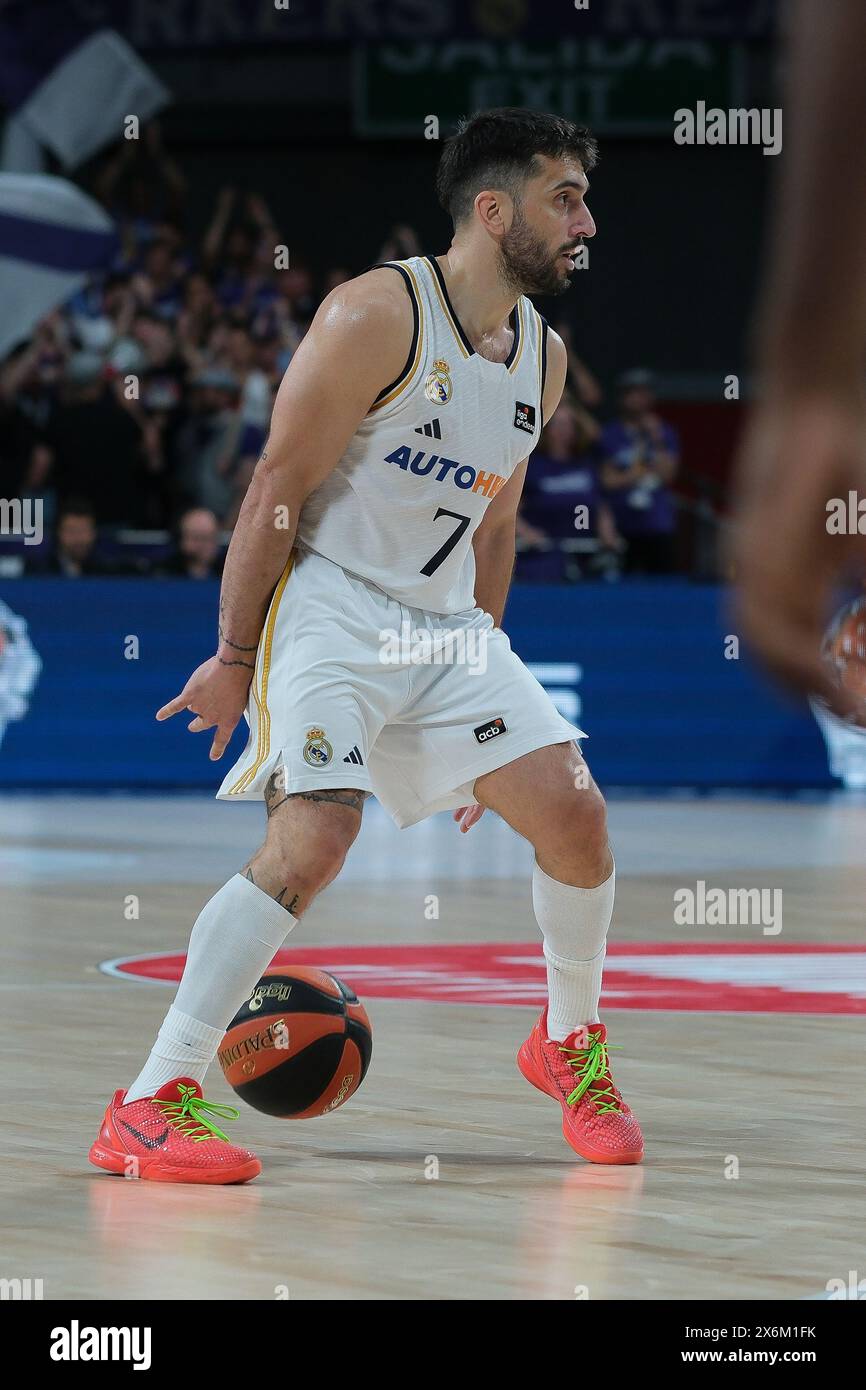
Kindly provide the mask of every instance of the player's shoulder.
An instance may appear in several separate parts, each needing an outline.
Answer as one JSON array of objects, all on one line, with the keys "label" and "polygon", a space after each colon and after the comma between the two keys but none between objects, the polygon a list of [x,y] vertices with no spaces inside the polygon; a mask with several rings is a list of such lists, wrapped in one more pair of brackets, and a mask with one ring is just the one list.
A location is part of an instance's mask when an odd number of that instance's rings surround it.
[{"label": "player's shoulder", "polygon": [[552,366],[557,370],[561,370],[564,375],[567,364],[567,350],[564,342],[559,333],[542,318],[541,321],[545,337],[548,366]]},{"label": "player's shoulder", "polygon": [[561,336],[543,320],[544,334],[544,372],[543,419],[548,421],[560,402],[566,381],[568,368],[567,349]]},{"label": "player's shoulder", "polygon": [[355,277],[335,287],[322,302],[317,316],[325,323],[342,325],[370,332],[393,331],[405,327],[411,332],[413,320],[413,307],[404,277],[395,270],[396,263],[369,268]]}]

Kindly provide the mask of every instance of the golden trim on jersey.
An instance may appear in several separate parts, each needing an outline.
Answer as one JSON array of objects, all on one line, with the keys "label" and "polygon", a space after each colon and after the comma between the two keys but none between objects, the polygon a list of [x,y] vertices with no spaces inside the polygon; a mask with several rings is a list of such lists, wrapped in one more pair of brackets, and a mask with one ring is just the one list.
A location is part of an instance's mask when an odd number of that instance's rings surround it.
[{"label": "golden trim on jersey", "polygon": [[517,304],[518,314],[517,324],[519,341],[514,359],[508,367],[509,373],[514,373],[517,367],[521,357],[526,336],[526,326],[523,307],[524,301],[522,295]]},{"label": "golden trim on jersey", "polygon": [[432,258],[426,258],[430,261],[429,278],[434,287],[441,306],[451,328],[456,341],[464,358],[468,358],[470,354],[465,345],[456,320],[446,299],[439,278],[442,270],[434,263]]},{"label": "golden trim on jersey", "polygon": [[411,267],[404,262],[396,262],[407,274],[411,280],[413,288],[412,292],[418,316],[418,328],[416,345],[413,359],[395,381],[387,395],[374,402],[367,413],[368,417],[396,399],[413,380],[423,356],[424,334],[424,311],[423,300],[416,277]]},{"label": "golden trim on jersey", "polygon": [[[229,790],[228,795],[243,792],[254,778],[270,751],[270,714],[267,704],[267,693],[271,661],[271,653],[274,631],[283,594],[294,563],[294,555],[291,554],[273,595],[260,645],[261,661],[260,672],[254,675],[251,691],[258,712],[257,731],[257,755],[254,763]],[[261,693],[256,689],[259,673],[260,679]]]},{"label": "golden trim on jersey", "polygon": [[536,321],[536,352],[539,384],[538,391],[538,407],[540,428],[544,429],[543,392],[544,387],[543,374],[543,355],[542,348],[544,331],[541,317],[537,309],[532,306]]}]

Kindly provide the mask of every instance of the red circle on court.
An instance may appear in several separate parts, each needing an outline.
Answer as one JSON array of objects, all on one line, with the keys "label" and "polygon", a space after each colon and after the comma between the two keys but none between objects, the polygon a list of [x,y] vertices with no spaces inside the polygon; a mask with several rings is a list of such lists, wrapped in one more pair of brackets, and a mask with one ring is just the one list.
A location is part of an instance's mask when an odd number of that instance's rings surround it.
[{"label": "red circle on court", "polygon": [[[765,942],[761,943],[618,943],[607,946],[602,1008],[842,1014],[866,1014],[866,950],[862,946]],[[273,966],[307,965],[320,967],[344,980],[363,998],[392,998],[542,1008],[547,998],[545,962],[537,939],[532,942],[342,946],[282,949],[274,957]],[[121,979],[177,983],[184,967],[184,952],[123,957],[101,963],[102,970]]]}]

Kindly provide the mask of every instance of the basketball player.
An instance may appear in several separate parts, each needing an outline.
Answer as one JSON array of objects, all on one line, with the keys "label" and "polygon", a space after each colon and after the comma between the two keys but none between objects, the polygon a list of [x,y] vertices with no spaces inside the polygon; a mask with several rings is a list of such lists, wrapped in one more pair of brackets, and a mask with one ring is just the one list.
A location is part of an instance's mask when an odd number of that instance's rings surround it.
[{"label": "basketball player", "polygon": [[[549,1004],[519,1051],[518,1066],[530,1083],[560,1102],[565,1139],[578,1154],[598,1163],[636,1163],[644,1152],[639,1124],[612,1080],[598,1001],[615,885],[604,804],[575,742],[584,733],[564,719],[512,650],[500,624],[513,565],[516,512],[529,456],[560,399],[566,372],[566,350],[525,297],[568,289],[579,247],[596,229],[584,199],[597,148],[590,133],[551,115],[504,108],[476,115],[445,147],[437,178],[439,198],[455,222],[447,254],[388,263],[338,287],[324,300],[280,387],[268,439],[240,513],[227,558],[221,592],[218,649],[156,717],[191,711],[193,732],[216,728],[210,757],[220,758],[244,709],[251,728],[246,750],[217,793],[224,800],[264,800],[268,818],[264,842],[249,862],[207,903],[193,927],[184,974],[149,1058],[128,1090],[115,1093],[89,1157],[98,1166],[163,1181],[238,1182],[261,1171],[256,1156],[227,1142],[200,1087],[229,1022],[315,896],[336,877],[360,828],[364,799],[373,792],[402,828],[449,807],[464,832],[490,807],[535,847],[532,897],[547,965]],[[483,651],[483,674],[458,656]],[[424,665],[411,657],[425,645],[434,656]]]},{"label": "basketball player", "polygon": [[853,574],[862,579],[866,566],[863,532],[845,536],[827,534],[827,504],[833,498],[866,497],[866,399],[863,380],[866,345],[866,10],[863,0],[838,0],[830,6],[799,0],[790,11],[791,35],[786,64],[785,145],[758,319],[757,360],[762,396],[752,414],[738,462],[737,525],[734,544],[740,626],[766,665],[787,685],[800,693],[818,692],[841,716],[857,712],[857,700],[829,675],[819,653],[835,589]]}]

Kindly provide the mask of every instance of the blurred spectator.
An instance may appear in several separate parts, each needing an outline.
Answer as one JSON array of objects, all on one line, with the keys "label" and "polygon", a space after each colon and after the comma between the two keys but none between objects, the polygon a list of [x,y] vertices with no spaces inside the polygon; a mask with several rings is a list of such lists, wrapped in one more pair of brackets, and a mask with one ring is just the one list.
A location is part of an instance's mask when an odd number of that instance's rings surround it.
[{"label": "blurred spectator", "polygon": [[239,384],[236,378],[224,369],[212,366],[193,379],[190,416],[180,430],[176,439],[177,481],[182,499],[190,506],[208,508],[222,521],[232,506],[238,483],[236,475],[242,427],[238,410]]},{"label": "blurred spectator", "polygon": [[95,510],[87,500],[70,498],[60,509],[55,532],[53,549],[48,558],[37,557],[29,571],[33,575],[58,576],[69,578],[96,577],[134,572],[131,567],[122,563],[112,564],[97,553],[98,535]]},{"label": "blurred spectator", "polygon": [[256,361],[256,346],[247,328],[236,324],[228,332],[224,356],[224,365],[240,385],[240,396],[239,409],[242,425],[254,427],[261,432],[262,443],[267,432],[272,408],[272,395],[271,382],[267,374],[258,367]]},{"label": "blurred spectator", "polygon": [[407,224],[397,224],[391,228],[382,245],[375,261],[380,262],[394,260],[403,260],[423,254],[419,237],[414,228]]},{"label": "blurred spectator", "polygon": [[570,323],[564,319],[559,319],[553,325],[566,347],[567,359],[567,381],[571,386],[579,402],[589,410],[595,409],[600,405],[603,393],[599,381],[577,354],[573,341],[573,333]]},{"label": "blurred spectator", "polygon": [[212,284],[205,274],[197,272],[189,276],[185,284],[183,305],[177,322],[178,344],[186,362],[195,371],[201,371],[205,364],[205,354],[210,336],[217,322],[217,303]]},{"label": "blurred spectator", "polygon": [[102,359],[94,353],[78,352],[70,358],[66,368],[61,399],[52,412],[45,430],[45,442],[50,450],[53,463],[50,480],[58,496],[82,495],[93,499],[97,519],[100,523],[135,524],[140,520],[142,508],[143,433],[130,412],[121,405],[104,375]]},{"label": "blurred spectator", "polygon": [[161,222],[178,220],[182,214],[186,193],[186,182],[178,165],[163,148],[159,121],[153,119],[143,128],[141,140],[121,140],[117,148],[104,162],[95,180],[95,194],[118,223],[124,244],[127,264],[135,260],[138,247],[153,238]]},{"label": "blurred spectator", "polygon": [[541,434],[538,450],[530,457],[517,524],[517,535],[527,548],[518,558],[518,578],[528,582],[557,582],[595,572],[595,557],[569,555],[562,543],[582,539],[594,539],[610,551],[623,548],[610,508],[603,497],[592,447],[601,432],[597,421],[567,392]]},{"label": "blurred spectator", "polygon": [[214,512],[204,508],[193,508],[182,515],[178,526],[175,552],[158,571],[161,576],[195,579],[218,578],[222,573],[224,558],[221,552],[219,527]]},{"label": "blurred spectator", "polygon": [[675,568],[675,505],[670,486],[679,465],[679,440],[676,430],[656,415],[654,378],[648,370],[636,369],[623,374],[619,382],[619,418],[603,428],[598,445],[602,459],[601,480],[611,503],[618,530],[628,543],[626,566],[629,573],[670,574]]},{"label": "blurred spectator", "polygon": [[176,247],[168,237],[160,236],[150,241],[143,253],[141,270],[132,278],[132,288],[139,303],[149,309],[152,314],[164,319],[176,319],[181,310],[183,297],[183,267],[177,264],[175,258]]},{"label": "blurred spectator", "polygon": [[352,273],[344,266],[330,268],[326,273],[323,284],[323,298],[340,285],[349,281],[352,277]]},{"label": "blurred spectator", "polygon": [[150,312],[137,314],[133,328],[134,340],[141,353],[139,375],[139,404],[149,417],[158,417],[166,424],[175,419],[182,406],[187,378],[187,364],[179,352],[175,333],[171,324]]},{"label": "blurred spectator", "polygon": [[0,392],[0,498],[16,498],[29,489],[37,446],[37,435],[34,425],[18,407],[17,403]]}]

